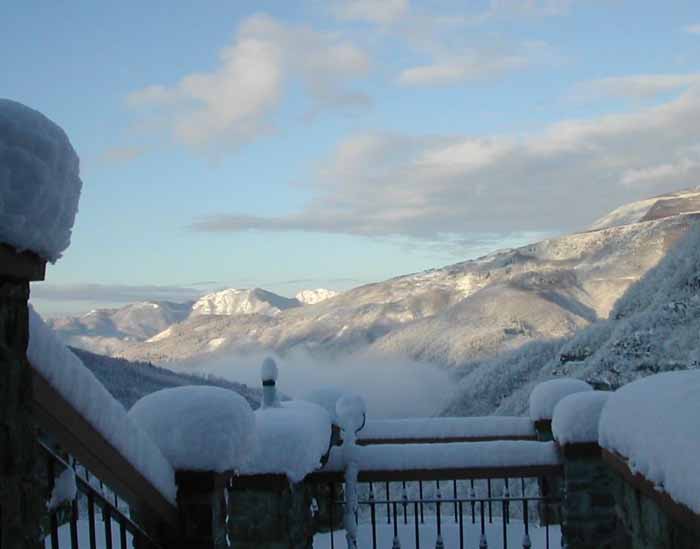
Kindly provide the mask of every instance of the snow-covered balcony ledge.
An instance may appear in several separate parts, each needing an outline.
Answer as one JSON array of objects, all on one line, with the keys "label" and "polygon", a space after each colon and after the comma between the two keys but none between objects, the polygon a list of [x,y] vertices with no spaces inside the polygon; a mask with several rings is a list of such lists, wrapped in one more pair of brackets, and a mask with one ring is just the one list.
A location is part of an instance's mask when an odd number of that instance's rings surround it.
[{"label": "snow-covered balcony ledge", "polygon": [[[616,500],[625,526],[636,543],[639,538],[653,539],[658,546],[689,548],[696,547],[700,534],[700,423],[700,371],[693,370],[658,374],[635,381],[613,393],[602,411],[599,424],[599,443],[602,448],[603,460],[617,476]],[[655,517],[653,528],[649,519],[649,515]]]}]

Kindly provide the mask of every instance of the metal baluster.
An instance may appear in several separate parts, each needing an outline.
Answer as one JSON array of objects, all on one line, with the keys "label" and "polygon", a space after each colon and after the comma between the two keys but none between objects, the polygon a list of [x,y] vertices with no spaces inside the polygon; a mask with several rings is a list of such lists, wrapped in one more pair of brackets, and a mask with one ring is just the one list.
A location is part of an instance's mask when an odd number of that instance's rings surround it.
[{"label": "metal baluster", "polygon": [[414,521],[415,541],[415,545],[416,549],[420,549],[419,525],[418,503],[414,502]]},{"label": "metal baluster", "polygon": [[75,498],[71,503],[70,533],[71,541],[71,549],[79,549],[78,536],[77,523],[79,516],[79,511],[77,499],[77,493]]},{"label": "metal baluster", "polygon": [[96,549],[97,545],[96,542],[95,511],[94,496],[92,492],[88,492],[88,509],[89,531],[89,537],[90,549]]},{"label": "metal baluster", "polygon": [[404,525],[407,525],[407,504],[408,498],[406,488],[406,483],[404,480],[402,483],[402,493],[403,509],[404,521]]},{"label": "metal baluster", "polygon": [[102,515],[104,523],[105,543],[106,549],[112,549],[112,528],[111,513],[109,507],[102,507]]},{"label": "metal baluster", "polygon": [[504,479],[505,484],[504,491],[504,497],[507,501],[506,502],[506,508],[505,519],[507,524],[511,523],[510,522],[509,515],[510,504],[509,499],[510,498],[509,479],[507,478]]},{"label": "metal baluster", "polygon": [[441,503],[442,497],[439,479],[437,482],[436,480],[437,488],[436,496],[437,526],[437,530],[436,549],[444,549],[444,545],[442,536],[441,519]]},{"label": "metal baluster", "polygon": [[546,549],[550,549],[549,530],[549,521],[546,521],[545,524],[545,533]]},{"label": "metal baluster", "polygon": [[330,495],[329,518],[330,526],[329,524],[330,545],[331,549],[334,549],[334,513],[333,513],[336,502],[335,499],[335,484],[330,482],[329,491]]},{"label": "metal baluster", "polygon": [[463,512],[463,505],[462,501],[459,501],[459,533],[460,545],[460,549],[464,549],[464,535]]},{"label": "metal baluster", "polygon": [[523,501],[524,525],[525,531],[522,544],[523,544],[523,549],[530,549],[531,545],[531,541],[529,535],[529,519],[528,506],[529,502],[525,497]]},{"label": "metal baluster", "polygon": [[[59,549],[58,526],[56,513],[53,509],[50,513],[50,525],[51,549]],[[53,459],[49,456],[47,459],[47,472],[49,493],[52,494],[55,486],[55,469]]]},{"label": "metal baluster", "polygon": [[470,486],[469,497],[471,501],[471,508],[472,524],[475,524],[476,520],[475,519],[476,491],[475,493],[474,485],[474,481],[472,478],[470,481]]},{"label": "metal baluster", "polygon": [[453,493],[454,505],[455,523],[459,522],[458,521],[458,518],[457,513],[458,513],[457,492],[457,480],[453,480]]},{"label": "metal baluster", "polygon": [[480,512],[481,534],[479,548],[482,549],[487,549],[488,545],[486,533],[485,528],[485,507],[483,498],[480,502]]},{"label": "metal baluster", "polygon": [[372,539],[372,545],[373,549],[377,549],[376,521],[376,516],[375,499],[373,487],[373,483],[371,481],[369,484],[369,497],[371,517]]},{"label": "metal baluster", "polygon": [[423,485],[422,481],[419,481],[419,497],[421,501],[420,504],[420,521],[422,525],[424,522],[424,516],[423,495]]},{"label": "metal baluster", "polygon": [[119,521],[120,533],[120,548],[123,549],[127,549],[127,540],[125,522],[123,519]]},{"label": "metal baluster", "polygon": [[392,546],[392,549],[401,549],[400,541],[398,535],[397,507],[397,503],[393,501],[393,530],[394,534]]},{"label": "metal baluster", "polygon": [[507,510],[507,503],[505,498],[502,503],[502,522],[503,544],[503,549],[508,549],[507,528],[507,524],[505,518]]},{"label": "metal baluster", "polygon": [[491,479],[487,479],[487,486],[488,502],[489,524],[493,523],[492,522],[492,504],[491,500],[492,496],[492,492]]},{"label": "metal baluster", "polygon": [[391,507],[389,502],[391,498],[390,497],[390,485],[388,481],[385,484],[385,490],[387,505],[387,524],[391,524]]}]

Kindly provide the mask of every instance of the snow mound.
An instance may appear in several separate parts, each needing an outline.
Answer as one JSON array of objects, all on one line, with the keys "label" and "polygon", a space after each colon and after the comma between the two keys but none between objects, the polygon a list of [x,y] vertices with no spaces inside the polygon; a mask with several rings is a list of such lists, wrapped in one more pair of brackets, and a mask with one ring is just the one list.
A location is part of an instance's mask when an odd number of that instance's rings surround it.
[{"label": "snow mound", "polygon": [[251,407],[243,397],[232,391],[223,388],[202,386],[186,386],[157,391],[140,399],[129,412],[129,416],[152,437],[174,469],[179,470],[226,472],[238,469],[253,453],[255,446],[255,418]]},{"label": "snow mound", "polygon": [[274,359],[270,357],[266,357],[263,361],[261,368],[261,379],[263,382],[268,381],[272,381],[276,382],[278,378],[278,368],[276,363]]},{"label": "snow mound", "polygon": [[49,502],[47,506],[50,511],[57,509],[63,503],[75,500],[77,493],[76,475],[72,468],[66,468],[55,481]]},{"label": "snow mound", "polygon": [[295,296],[296,300],[306,305],[311,305],[316,304],[336,296],[339,295],[339,292],[321,288],[311,289],[298,292]]},{"label": "snow mound", "polygon": [[554,437],[561,445],[583,443],[597,442],[599,420],[603,407],[612,393],[601,391],[586,391],[565,396],[555,407],[552,422],[552,429]]},{"label": "snow mound", "polygon": [[632,471],[638,472],[679,503],[684,504],[696,513],[700,513],[700,422],[700,371],[685,371],[659,374],[644,378],[624,386],[611,396],[601,414],[599,441],[601,446],[628,459],[628,464]]},{"label": "snow mound", "polygon": [[572,378],[563,378],[546,381],[537,385],[530,395],[529,402],[529,410],[531,421],[547,420],[552,419],[555,407],[563,398],[571,394],[587,391],[592,391],[593,389],[589,384],[581,380]]},{"label": "snow mound", "polygon": [[19,103],[5,99],[0,99],[0,241],[21,250],[29,250],[54,263],[70,244],[71,232],[77,211],[82,184],[79,174],[79,159],[68,138],[62,129],[42,114]]},{"label": "snow mound", "polygon": [[297,401],[285,401],[277,408],[260,409],[255,412],[257,437],[258,442],[255,454],[240,470],[242,475],[272,474],[285,474],[292,483],[297,483],[304,479],[307,475],[320,467],[322,458],[328,451],[331,438],[331,419],[327,412],[319,406],[309,402]]},{"label": "snow mound", "polygon": [[366,404],[363,398],[355,394],[347,394],[340,397],[336,404],[336,414],[340,425],[344,432],[351,432],[355,433],[364,427],[367,410]]},{"label": "snow mound", "polygon": [[29,314],[29,328],[30,334],[27,356],[30,363],[46,380],[55,389],[125,458],[170,502],[175,503],[176,489],[173,469],[154,442],[128,415],[123,407],[82,363],[79,358],[66,347],[30,305]]}]

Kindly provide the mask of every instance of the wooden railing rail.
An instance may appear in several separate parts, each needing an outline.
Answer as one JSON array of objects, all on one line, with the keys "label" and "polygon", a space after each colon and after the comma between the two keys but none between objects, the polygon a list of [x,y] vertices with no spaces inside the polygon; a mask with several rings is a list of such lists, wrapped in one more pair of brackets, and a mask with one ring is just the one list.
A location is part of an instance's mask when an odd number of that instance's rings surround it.
[{"label": "wooden railing rail", "polygon": [[33,405],[34,415],[39,426],[52,436],[60,446],[99,478],[134,509],[151,517],[175,527],[179,524],[177,508],[171,503],[123,456],[84,418],[49,384],[41,374],[33,369]]}]

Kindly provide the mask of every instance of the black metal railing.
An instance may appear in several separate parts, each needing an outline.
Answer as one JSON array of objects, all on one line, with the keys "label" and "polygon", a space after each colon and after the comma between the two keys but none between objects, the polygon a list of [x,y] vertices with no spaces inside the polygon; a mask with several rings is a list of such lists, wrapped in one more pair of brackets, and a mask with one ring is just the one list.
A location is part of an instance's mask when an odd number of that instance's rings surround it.
[{"label": "black metal railing", "polygon": [[149,548],[157,548],[161,547],[128,515],[128,505],[98,479],[90,474],[88,470],[69,458],[65,460],[47,445],[40,441],[39,445],[45,457],[49,494],[53,492],[56,479],[61,472],[69,468],[74,472],[77,491],[76,497],[49,511],[48,522],[44,546],[54,549],[60,549],[63,545],[62,540],[73,549],[81,547],[113,549],[116,545],[121,549],[130,547]]},{"label": "black metal railing", "polygon": [[[548,523],[539,524],[539,510],[544,506],[560,505],[559,498],[538,495],[536,479],[516,478],[478,479],[441,481],[366,482],[359,485],[360,500],[356,517],[358,524],[358,547],[385,547],[402,548],[441,547],[524,549],[539,547],[547,549],[561,547],[559,528],[551,528]],[[341,497],[342,484],[331,484],[326,492],[329,496],[324,529],[329,531],[319,536],[329,536],[321,544],[332,549],[345,547],[345,542],[339,543],[340,526],[338,519],[342,514],[345,503]]]}]

